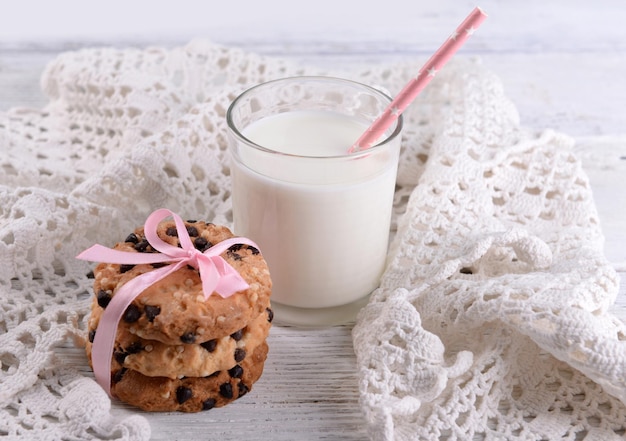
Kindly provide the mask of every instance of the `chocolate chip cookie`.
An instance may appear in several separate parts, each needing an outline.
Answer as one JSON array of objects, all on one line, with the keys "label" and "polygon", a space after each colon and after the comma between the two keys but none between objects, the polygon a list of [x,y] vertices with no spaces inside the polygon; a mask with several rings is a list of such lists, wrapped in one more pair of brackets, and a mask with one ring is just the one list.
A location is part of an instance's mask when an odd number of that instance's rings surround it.
[{"label": "chocolate chip cookie", "polygon": [[114,368],[111,389],[114,396],[127,403],[147,411],[170,411],[197,412],[223,406],[247,394],[261,375],[268,350],[267,342],[263,342],[230,369],[217,371],[206,377],[186,377],[179,379],[172,379],[164,377],[149,377],[131,369],[123,368],[114,363]]},{"label": "chocolate chip cookie", "polygon": [[[267,265],[258,249],[247,245],[234,245],[221,255],[242,277],[249,284],[249,288],[225,298],[216,293],[205,299],[198,270],[192,267],[183,267],[144,290],[127,309],[119,326],[129,333],[145,339],[160,341],[169,345],[201,343],[235,333],[268,309],[271,290],[271,279]],[[99,308],[105,308],[118,289],[131,279],[164,264],[124,265],[100,262],[94,270],[94,290]],[[226,239],[234,237],[228,228],[199,221],[186,221],[185,225],[195,247],[202,251]],[[129,235],[126,240],[115,245],[114,249],[132,252],[148,253],[155,252],[146,239],[140,227]],[[175,246],[180,245],[174,221],[165,221],[160,224],[157,233],[161,239]]]}]

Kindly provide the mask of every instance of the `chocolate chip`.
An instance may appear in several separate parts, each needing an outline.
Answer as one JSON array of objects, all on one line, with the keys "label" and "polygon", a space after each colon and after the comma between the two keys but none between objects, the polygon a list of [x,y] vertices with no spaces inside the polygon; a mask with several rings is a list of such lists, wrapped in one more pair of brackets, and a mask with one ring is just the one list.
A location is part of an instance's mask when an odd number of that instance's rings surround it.
[{"label": "chocolate chip", "polygon": [[253,255],[257,255],[261,253],[260,252],[256,247],[248,245],[248,249],[250,250]]},{"label": "chocolate chip", "polygon": [[186,229],[188,233],[189,236],[194,237],[198,236],[199,234],[197,228],[193,226],[187,226]]},{"label": "chocolate chip", "polygon": [[173,237],[177,237],[178,235],[177,229],[174,227],[168,227],[166,230],[166,235]]},{"label": "chocolate chip", "polygon": [[274,318],[274,313],[272,309],[268,308],[266,308],[266,311],[268,315],[268,322],[272,323],[272,322]]},{"label": "chocolate chip", "polygon": [[244,349],[238,348],[234,350],[234,358],[236,362],[240,362],[243,361],[246,356],[246,352]]},{"label": "chocolate chip", "polygon": [[224,383],[222,384],[221,384],[219,389],[220,391],[220,395],[221,395],[225,398],[230,399],[234,397],[232,385],[229,383]]},{"label": "chocolate chip", "polygon": [[129,354],[123,351],[115,351],[113,354],[113,356],[117,362],[121,365],[123,365],[126,357]]},{"label": "chocolate chip", "polygon": [[132,269],[136,265],[130,264],[123,264],[121,265],[120,266],[120,273],[124,273]]},{"label": "chocolate chip", "polygon": [[194,245],[197,249],[201,250],[205,247],[208,242],[205,238],[200,236],[194,239]]},{"label": "chocolate chip", "polygon": [[90,271],[86,274],[87,279],[88,278],[89,279],[94,279],[95,277],[95,275],[93,271],[94,270]]},{"label": "chocolate chip", "polygon": [[228,248],[228,252],[229,251],[235,252],[240,250],[243,246],[243,244],[234,244]]},{"label": "chocolate chip", "polygon": [[130,243],[136,244],[140,241],[135,233],[131,233],[126,237],[125,242]]},{"label": "chocolate chip", "polygon": [[107,307],[111,300],[111,291],[100,290],[97,294],[97,301],[99,306],[103,308]]},{"label": "chocolate chip", "polygon": [[136,342],[131,343],[131,345],[126,348],[125,351],[129,354],[135,354],[143,350],[143,347],[139,341],[134,341]]},{"label": "chocolate chip", "polygon": [[182,404],[188,400],[191,399],[193,394],[191,389],[181,386],[177,388],[176,393],[176,397],[179,404]]},{"label": "chocolate chip", "polygon": [[155,263],[152,263],[151,266],[155,269],[161,268],[167,265],[167,263],[163,262],[159,262]]},{"label": "chocolate chip", "polygon": [[211,352],[215,351],[217,344],[217,339],[213,339],[208,341],[207,341],[200,344],[201,346],[209,352]]},{"label": "chocolate chip", "polygon": [[145,239],[142,240],[134,245],[134,249],[139,252],[146,252],[147,249],[149,245],[149,242]]},{"label": "chocolate chip", "polygon": [[464,267],[460,269],[460,273],[465,274],[473,274],[472,268]]},{"label": "chocolate chip", "polygon": [[227,256],[236,261],[240,261],[242,258],[242,256],[241,256],[235,252],[229,249],[227,253]]},{"label": "chocolate chip", "polygon": [[195,248],[202,252],[206,251],[209,248],[214,245],[212,243],[203,237],[198,237],[194,239],[194,244]]},{"label": "chocolate chip", "polygon": [[124,313],[122,318],[125,322],[130,323],[134,323],[140,318],[141,314],[140,308],[133,304],[130,304]]},{"label": "chocolate chip", "polygon": [[122,379],[127,370],[127,368],[123,368],[117,371],[112,374],[112,383],[119,383]]},{"label": "chocolate chip", "polygon": [[238,384],[238,398],[242,397],[243,396],[249,392],[250,388],[242,381],[241,380]]},{"label": "chocolate chip", "polygon": [[217,403],[215,399],[209,398],[203,402],[202,405],[202,410],[209,410],[215,407],[216,403]]},{"label": "chocolate chip", "polygon": [[243,335],[243,329],[241,329],[230,335],[231,339],[232,338],[236,341],[238,341],[242,339]]},{"label": "chocolate chip", "polygon": [[221,371],[217,370],[219,371],[216,371],[209,375],[203,378],[211,378],[216,377],[220,375]]},{"label": "chocolate chip", "polygon": [[193,219],[195,220],[186,220],[186,223],[197,223],[197,220]]},{"label": "chocolate chip", "polygon": [[88,336],[89,342],[93,343],[93,342],[95,338],[96,330],[90,330]]},{"label": "chocolate chip", "polygon": [[190,344],[194,343],[196,339],[196,335],[194,333],[190,332],[183,334],[180,338],[180,339],[183,343]]},{"label": "chocolate chip", "polygon": [[144,308],[145,313],[147,318],[149,322],[153,322],[156,317],[160,314],[161,310],[160,306],[146,305]]},{"label": "chocolate chip", "polygon": [[243,368],[239,365],[235,365],[234,367],[228,370],[229,375],[233,378],[241,378],[243,375]]}]

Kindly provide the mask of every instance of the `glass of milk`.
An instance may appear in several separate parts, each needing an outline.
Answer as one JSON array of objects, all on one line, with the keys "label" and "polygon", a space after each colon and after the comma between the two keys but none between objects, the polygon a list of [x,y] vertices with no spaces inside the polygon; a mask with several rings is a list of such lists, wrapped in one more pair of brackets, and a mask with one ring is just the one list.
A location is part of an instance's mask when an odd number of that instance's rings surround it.
[{"label": "glass of milk", "polygon": [[373,147],[360,152],[348,153],[350,147],[391,101],[390,97],[377,89],[355,82],[331,77],[292,77],[264,83],[247,90],[234,100],[227,112],[230,145],[234,233],[251,239],[259,245],[269,267],[273,283],[272,303],[277,323],[305,326],[322,326],[350,322],[367,300],[369,295],[378,285],[385,266],[402,128],[401,116]]}]

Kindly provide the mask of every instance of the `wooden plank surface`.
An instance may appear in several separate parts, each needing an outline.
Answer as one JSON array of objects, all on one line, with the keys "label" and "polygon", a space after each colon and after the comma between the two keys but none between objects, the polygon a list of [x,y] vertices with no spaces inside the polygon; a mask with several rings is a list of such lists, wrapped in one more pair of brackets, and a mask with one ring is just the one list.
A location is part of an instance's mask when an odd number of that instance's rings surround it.
[{"label": "wooden plank surface", "polygon": [[[306,3],[267,0],[263,2],[230,2],[199,13],[182,1],[180,9],[187,9],[187,16],[158,2],[108,2],[109,8],[124,7],[117,29],[102,9],[71,18],[77,23],[82,20],[85,31],[72,33],[71,21],[59,24],[60,14],[52,19],[53,9],[38,12],[57,26],[48,33],[34,27],[46,25],[37,18],[28,32],[8,34],[6,23],[15,17],[6,12],[0,19],[0,111],[17,106],[40,107],[47,101],[38,87],[42,68],[60,52],[87,46],[111,46],[180,45],[196,35],[264,54],[290,57],[306,63],[337,66],[367,63],[384,63],[428,56],[472,6],[473,2],[448,0],[426,5],[421,2],[387,1],[383,11],[360,3],[319,1],[317,10]],[[584,2],[529,0],[518,3],[489,0],[480,3],[491,17],[464,52],[464,56],[479,56],[485,65],[499,75],[509,96],[519,109],[523,124],[535,129],[552,128],[576,137],[578,152],[588,172],[607,239],[606,256],[619,269],[622,280],[619,297],[611,311],[626,322],[626,192],[622,191],[626,168],[626,40],[622,25],[626,20],[626,8],[620,0]],[[349,325],[322,329],[300,329],[276,326],[269,337],[270,355],[262,378],[248,395],[235,405],[201,414],[147,414],[155,440],[192,439],[247,440],[360,440],[368,438],[358,406],[357,379]],[[58,359],[90,375],[83,353],[73,348],[60,348]],[[114,414],[119,417],[132,414],[137,410],[115,403]],[[160,21],[151,16],[134,31],[131,25],[148,16],[143,7],[160,14]],[[92,18],[102,12],[102,24]],[[282,18],[273,12],[282,7]],[[339,12],[329,15],[332,5]]]}]

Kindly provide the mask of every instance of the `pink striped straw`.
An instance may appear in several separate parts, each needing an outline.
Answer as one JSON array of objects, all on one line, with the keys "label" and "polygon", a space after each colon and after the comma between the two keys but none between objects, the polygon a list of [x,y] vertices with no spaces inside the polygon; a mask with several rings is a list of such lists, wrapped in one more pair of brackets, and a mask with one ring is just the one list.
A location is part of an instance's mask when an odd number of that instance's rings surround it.
[{"label": "pink striped straw", "polygon": [[398,118],[424,88],[483,22],[488,17],[480,8],[476,7],[459,26],[456,30],[431,57],[417,74],[392,101],[384,111],[362,135],[348,151],[351,153],[369,148]]}]

